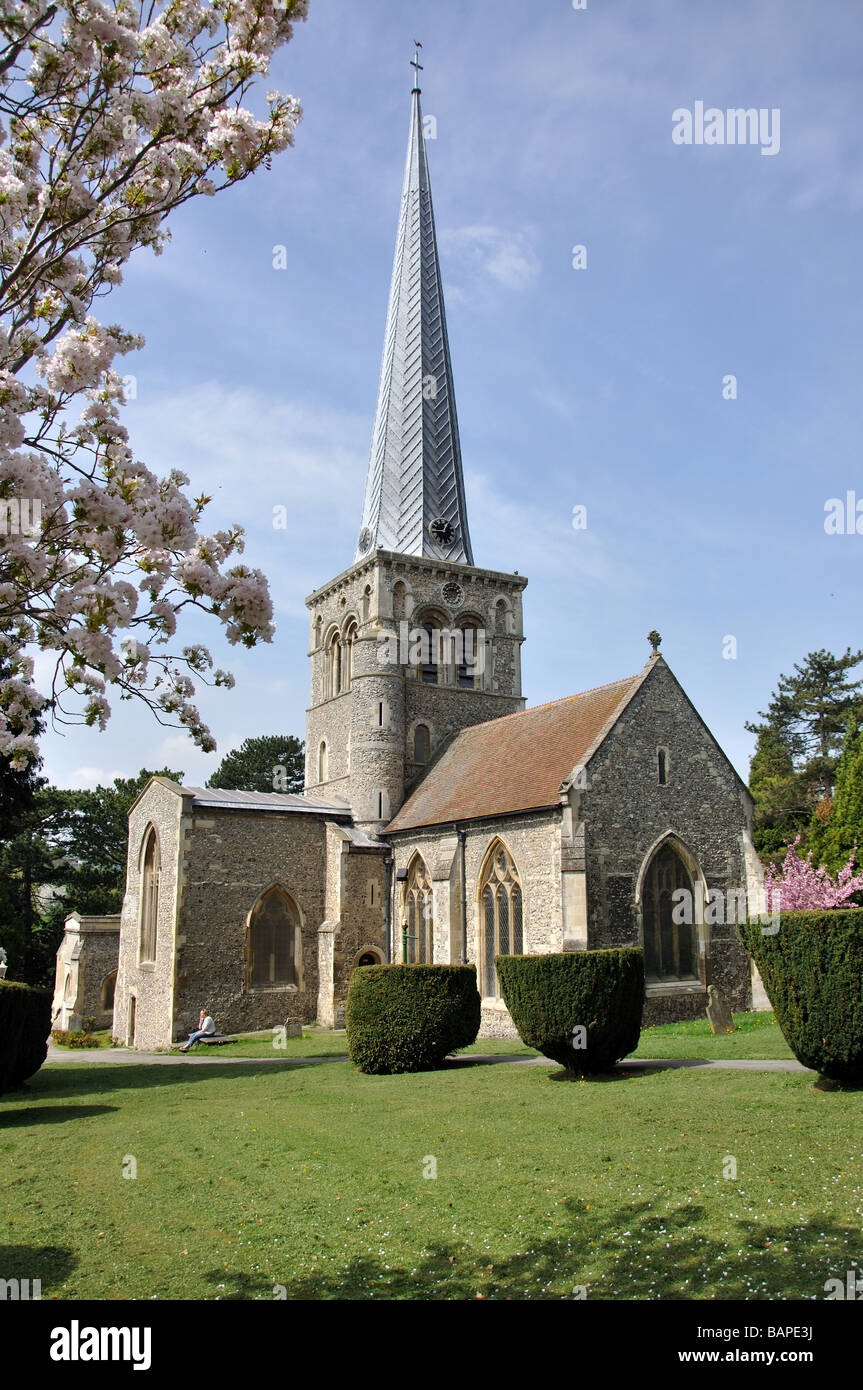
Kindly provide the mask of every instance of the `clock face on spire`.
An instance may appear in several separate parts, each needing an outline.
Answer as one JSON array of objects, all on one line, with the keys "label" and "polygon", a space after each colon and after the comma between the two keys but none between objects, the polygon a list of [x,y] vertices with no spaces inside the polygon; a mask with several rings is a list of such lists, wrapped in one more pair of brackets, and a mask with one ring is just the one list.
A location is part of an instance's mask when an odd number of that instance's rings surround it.
[{"label": "clock face on spire", "polygon": [[358,550],[363,554],[368,551],[371,545],[373,537],[370,528],[364,527],[361,531],[358,540]]},{"label": "clock face on spire", "polygon": [[455,538],[455,530],[451,523],[445,519],[440,517],[430,521],[428,529],[430,535],[434,541],[443,546],[451,546]]}]

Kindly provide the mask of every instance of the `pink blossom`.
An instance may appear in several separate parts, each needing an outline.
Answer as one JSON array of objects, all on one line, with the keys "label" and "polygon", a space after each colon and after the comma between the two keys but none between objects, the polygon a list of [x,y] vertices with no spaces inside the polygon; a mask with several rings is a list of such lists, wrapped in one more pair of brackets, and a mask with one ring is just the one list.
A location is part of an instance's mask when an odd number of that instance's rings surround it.
[{"label": "pink blossom", "polygon": [[811,850],[803,860],[797,855],[796,848],[801,839],[799,835],[788,849],[780,872],[771,864],[765,877],[765,888],[768,910],[772,910],[774,905],[782,910],[809,909],[827,909],[845,905],[855,892],[863,891],[863,874],[853,875],[855,852],[834,880],[824,867],[813,867]]}]

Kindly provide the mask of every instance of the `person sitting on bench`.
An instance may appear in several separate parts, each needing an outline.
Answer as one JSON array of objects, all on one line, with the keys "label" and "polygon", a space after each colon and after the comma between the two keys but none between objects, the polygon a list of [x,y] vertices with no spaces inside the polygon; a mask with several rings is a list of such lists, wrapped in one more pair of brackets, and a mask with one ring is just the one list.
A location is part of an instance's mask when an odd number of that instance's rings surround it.
[{"label": "person sitting on bench", "polygon": [[197,1042],[204,1037],[214,1036],[216,1031],[213,1019],[203,1008],[200,1012],[198,1029],[191,1032],[187,1043],[181,1046],[179,1050],[185,1053]]}]

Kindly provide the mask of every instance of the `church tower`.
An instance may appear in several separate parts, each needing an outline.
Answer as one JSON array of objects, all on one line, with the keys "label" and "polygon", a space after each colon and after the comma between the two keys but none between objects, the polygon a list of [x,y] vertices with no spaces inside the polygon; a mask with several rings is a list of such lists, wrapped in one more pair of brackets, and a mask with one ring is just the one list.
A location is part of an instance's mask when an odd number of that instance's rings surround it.
[{"label": "church tower", "polygon": [[410,128],[377,406],[361,523],[352,566],[306,599],[311,619],[311,701],[306,718],[306,793],[341,797],[350,804],[355,824],[374,835],[386,825],[447,743],[464,727],[522,709],[520,658],[524,577],[474,566],[468,525],[457,418],[420,99],[419,62],[415,54]]}]

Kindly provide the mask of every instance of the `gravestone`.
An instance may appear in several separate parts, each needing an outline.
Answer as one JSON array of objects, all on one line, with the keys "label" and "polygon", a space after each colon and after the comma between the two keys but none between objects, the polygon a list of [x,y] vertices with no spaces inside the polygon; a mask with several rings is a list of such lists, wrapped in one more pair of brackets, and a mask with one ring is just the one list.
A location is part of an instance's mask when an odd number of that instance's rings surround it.
[{"label": "gravestone", "polygon": [[345,1029],[346,1002],[342,1002],[336,1007],[334,1022],[334,1030],[341,1030]]},{"label": "gravestone", "polygon": [[287,1017],[284,1022],[285,1034],[287,1038],[302,1038],[302,1025],[301,1021]]},{"label": "gravestone", "polygon": [[706,1015],[713,1034],[728,1034],[735,1031],[731,1012],[726,1001],[715,985],[709,985],[708,990],[708,1002],[706,1008]]}]

